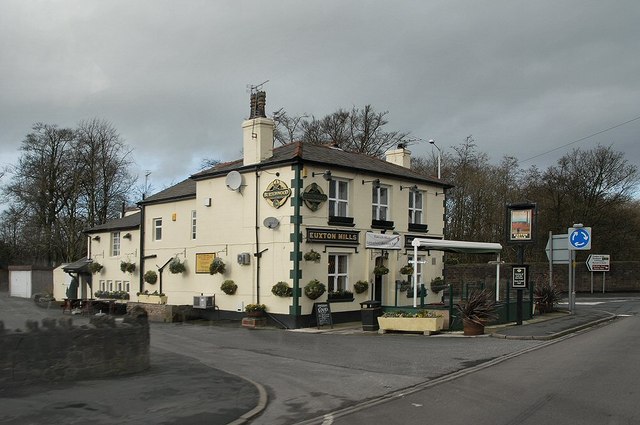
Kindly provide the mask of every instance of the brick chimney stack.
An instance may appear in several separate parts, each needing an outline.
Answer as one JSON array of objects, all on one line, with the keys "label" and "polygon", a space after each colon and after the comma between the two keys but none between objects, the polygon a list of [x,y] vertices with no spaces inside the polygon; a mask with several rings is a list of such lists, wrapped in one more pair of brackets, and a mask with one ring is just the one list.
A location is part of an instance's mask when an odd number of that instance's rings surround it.
[{"label": "brick chimney stack", "polygon": [[266,93],[263,91],[252,92],[250,99],[250,114],[249,119],[245,120],[242,125],[243,131],[243,165],[249,165],[258,163],[263,160],[271,157],[273,153],[274,131],[275,125],[273,120],[266,117]]}]

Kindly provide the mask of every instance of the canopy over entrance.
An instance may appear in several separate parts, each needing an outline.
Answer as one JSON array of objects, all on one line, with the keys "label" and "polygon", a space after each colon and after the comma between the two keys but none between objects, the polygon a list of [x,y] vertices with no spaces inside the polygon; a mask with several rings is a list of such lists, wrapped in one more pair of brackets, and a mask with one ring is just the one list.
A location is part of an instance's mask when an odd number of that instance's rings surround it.
[{"label": "canopy over entrance", "polygon": [[[497,254],[498,274],[496,277],[496,285],[499,285],[499,273],[500,253],[502,249],[501,244],[497,243],[472,242],[464,241],[440,240],[434,239],[416,238],[411,242],[414,250],[413,261],[417,263],[418,251],[419,246],[428,250],[435,250],[447,252],[478,254]],[[413,273],[413,278],[414,300],[413,307],[417,307],[417,273]],[[499,292],[498,286],[496,286],[496,297]],[[413,268],[417,270],[417,264]]]},{"label": "canopy over entrance", "polygon": [[434,239],[414,238],[411,244],[416,252],[418,247],[423,247],[429,250],[436,250],[448,252],[477,254],[490,253],[500,253],[502,249],[501,244],[497,243],[472,242],[464,241],[440,240]]}]

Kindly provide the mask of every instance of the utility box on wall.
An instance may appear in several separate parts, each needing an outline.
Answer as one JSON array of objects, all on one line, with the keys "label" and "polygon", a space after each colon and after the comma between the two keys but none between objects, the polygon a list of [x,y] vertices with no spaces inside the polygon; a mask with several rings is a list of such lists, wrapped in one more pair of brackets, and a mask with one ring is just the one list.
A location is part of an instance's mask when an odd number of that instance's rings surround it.
[{"label": "utility box on wall", "polygon": [[239,255],[238,253],[237,260],[238,264],[243,265],[249,265],[251,256],[250,253],[240,253]]},{"label": "utility box on wall", "polygon": [[193,308],[204,309],[210,309],[214,308],[215,304],[215,295],[211,296],[194,296],[193,304]]}]

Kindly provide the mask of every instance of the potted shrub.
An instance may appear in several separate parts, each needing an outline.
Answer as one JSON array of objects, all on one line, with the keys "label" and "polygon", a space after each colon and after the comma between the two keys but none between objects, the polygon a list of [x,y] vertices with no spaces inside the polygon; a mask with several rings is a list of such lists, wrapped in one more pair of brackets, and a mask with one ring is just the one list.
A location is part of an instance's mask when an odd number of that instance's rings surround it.
[{"label": "potted shrub", "polygon": [[154,284],[156,283],[158,279],[158,275],[155,271],[151,270],[149,270],[144,274],[143,278],[145,282],[150,284]]},{"label": "potted shrub", "polygon": [[173,274],[179,274],[185,272],[186,268],[184,264],[184,262],[182,262],[176,257],[170,262],[169,267],[169,271]]},{"label": "potted shrub", "polygon": [[328,299],[329,301],[342,300],[353,300],[353,292],[352,292],[348,290],[339,290],[335,291],[332,291],[328,292]]},{"label": "potted shrub", "polygon": [[127,261],[121,261],[120,266],[121,271],[124,272],[132,273],[134,272],[136,268],[135,263],[134,263]]},{"label": "potted shrub", "polygon": [[226,294],[228,295],[232,295],[236,293],[237,289],[237,284],[232,280],[225,280],[221,285],[220,289]]},{"label": "potted shrub", "polygon": [[267,308],[265,304],[247,304],[245,307],[245,311],[249,317],[262,317],[264,314]]},{"label": "potted shrub", "polygon": [[103,268],[103,266],[99,263],[95,261],[92,262],[88,264],[89,271],[93,274],[100,272]]},{"label": "potted shrub", "polygon": [[281,281],[273,285],[271,292],[275,295],[281,297],[291,297],[292,295],[293,290],[292,289],[286,282]]},{"label": "potted shrub", "polygon": [[497,319],[495,302],[490,291],[484,289],[482,290],[476,290],[470,293],[466,301],[455,306],[456,307],[463,322],[464,335],[483,335],[485,323],[488,321]]},{"label": "potted shrub", "polygon": [[376,266],[373,271],[374,275],[379,276],[385,275],[389,273],[389,269],[386,266],[382,265],[378,265],[380,266]]},{"label": "potted shrub", "polygon": [[536,284],[533,291],[535,305],[537,310],[540,314],[552,312],[555,304],[557,304],[561,299],[561,292],[552,284],[551,285],[548,281]]},{"label": "potted shrub", "polygon": [[367,291],[369,286],[369,282],[362,280],[358,280],[354,285],[354,289],[356,294],[361,294]]},{"label": "potted shrub", "polygon": [[304,288],[304,292],[306,296],[312,300],[316,299],[326,292],[326,286],[322,283],[316,279],[312,279]]},{"label": "potted shrub", "polygon": [[312,249],[308,252],[303,255],[305,261],[312,261],[317,263],[319,262],[321,258],[321,254]]},{"label": "potted shrub", "polygon": [[223,275],[226,269],[226,268],[225,264],[221,258],[217,257],[215,257],[210,266],[210,273],[211,275],[219,273]]}]

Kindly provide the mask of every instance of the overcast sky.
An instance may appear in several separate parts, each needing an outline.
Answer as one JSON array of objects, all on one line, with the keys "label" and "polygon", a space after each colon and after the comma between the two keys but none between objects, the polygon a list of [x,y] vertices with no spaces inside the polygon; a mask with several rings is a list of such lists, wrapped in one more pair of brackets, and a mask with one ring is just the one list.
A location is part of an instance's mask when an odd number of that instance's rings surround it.
[{"label": "overcast sky", "polygon": [[[640,116],[640,1],[620,1],[248,1],[96,1],[92,0],[56,1],[2,0],[0,5],[0,166],[15,163],[20,143],[36,121],[73,127],[81,120],[96,117],[110,121],[134,152],[135,172],[144,178],[144,170],[151,171],[150,180],[157,191],[196,172],[203,157],[226,161],[241,157],[241,123],[249,114],[248,85],[265,83],[268,114],[283,108],[290,114],[323,116],[339,109],[371,104],[379,111],[389,111],[387,129],[411,132],[411,136],[425,140],[410,148],[418,156],[432,152],[427,140],[432,139],[445,151],[472,134],[479,148],[496,163],[505,154],[525,160]],[[544,168],[575,147],[590,149],[600,143],[626,153],[627,160],[640,167],[640,119],[521,164]]]}]

